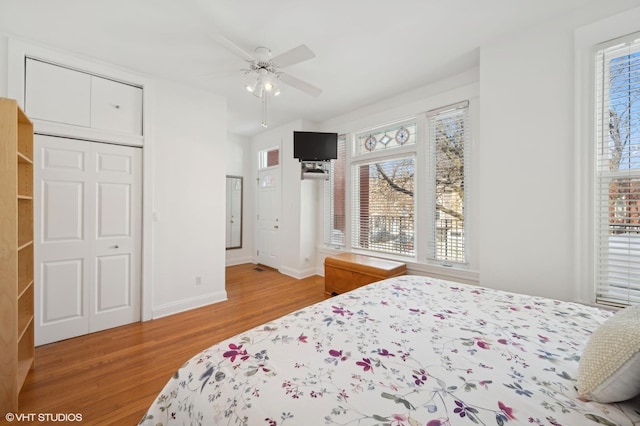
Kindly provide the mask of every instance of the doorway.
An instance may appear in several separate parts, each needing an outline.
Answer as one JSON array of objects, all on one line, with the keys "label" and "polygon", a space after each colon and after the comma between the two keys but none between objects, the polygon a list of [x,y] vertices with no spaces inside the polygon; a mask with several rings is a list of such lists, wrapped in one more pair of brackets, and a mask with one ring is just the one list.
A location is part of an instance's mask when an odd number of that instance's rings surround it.
[{"label": "doorway", "polygon": [[258,263],[271,267],[275,269],[279,269],[279,258],[281,199],[281,172],[279,162],[279,148],[272,148],[260,152],[260,167],[258,173],[257,220],[258,221],[257,232],[257,257]]}]

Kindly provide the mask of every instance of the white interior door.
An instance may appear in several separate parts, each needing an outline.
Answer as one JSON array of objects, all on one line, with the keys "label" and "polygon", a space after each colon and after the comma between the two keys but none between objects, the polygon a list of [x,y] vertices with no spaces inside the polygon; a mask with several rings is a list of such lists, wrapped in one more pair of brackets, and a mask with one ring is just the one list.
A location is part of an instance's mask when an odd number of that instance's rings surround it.
[{"label": "white interior door", "polygon": [[279,232],[280,224],[279,220],[281,211],[280,168],[278,167],[258,171],[258,248],[257,257],[259,263],[275,268],[279,268]]},{"label": "white interior door", "polygon": [[137,148],[88,142],[56,137],[35,135],[35,217],[34,224],[36,236],[35,269],[36,301],[36,344],[40,345],[133,322],[140,320],[141,216],[141,150]]},{"label": "white interior door", "polygon": [[91,255],[94,269],[89,285],[91,291],[90,308],[90,332],[98,331],[138,321],[140,320],[141,266],[141,213],[142,209],[141,196],[141,149],[114,145],[94,143],[92,153],[95,176],[92,180],[94,190],[89,197],[95,208],[95,222],[91,236],[93,240]]}]

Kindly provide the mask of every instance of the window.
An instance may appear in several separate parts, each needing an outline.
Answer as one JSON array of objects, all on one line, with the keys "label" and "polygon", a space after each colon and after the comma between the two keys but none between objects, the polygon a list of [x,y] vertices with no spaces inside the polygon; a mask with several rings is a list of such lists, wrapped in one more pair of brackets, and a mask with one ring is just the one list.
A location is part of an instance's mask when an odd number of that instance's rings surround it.
[{"label": "window", "polygon": [[381,252],[412,256],[414,252],[414,212],[415,208],[414,197],[415,156],[410,156],[357,164],[352,165],[352,216],[353,220],[352,229],[352,246],[358,248]]},{"label": "window", "polygon": [[324,189],[324,228],[325,232],[324,241],[326,245],[345,247],[346,218],[346,199],[345,188],[346,154],[346,140],[345,135],[339,135],[337,145],[337,159],[331,162],[329,180],[325,182]]},{"label": "window", "polygon": [[[469,260],[467,215],[469,199],[466,182],[469,171],[469,102],[465,101],[384,126],[377,127],[339,137],[339,160],[332,162],[331,178],[325,185],[325,244],[383,255],[406,257],[417,263],[451,266],[467,264]],[[348,188],[344,186],[345,173],[349,183]]]},{"label": "window", "polygon": [[595,177],[595,260],[596,302],[618,305],[640,304],[640,33],[601,45],[596,53],[596,76]]},{"label": "window", "polygon": [[414,232],[415,224],[415,177],[416,161],[415,150],[417,126],[415,122],[396,124],[383,128],[356,134],[353,149],[355,154],[351,166],[351,247],[376,252],[407,256],[415,256]]},{"label": "window", "polygon": [[429,113],[430,153],[429,157],[431,161],[429,180],[427,187],[431,205],[431,212],[434,218],[430,258],[438,261],[466,263],[465,224],[465,204],[467,198],[465,194],[465,166],[468,156],[466,147],[469,133],[468,128],[468,103],[461,104]]},{"label": "window", "polygon": [[259,152],[259,169],[265,169],[270,167],[274,167],[279,165],[279,147],[267,149]]}]

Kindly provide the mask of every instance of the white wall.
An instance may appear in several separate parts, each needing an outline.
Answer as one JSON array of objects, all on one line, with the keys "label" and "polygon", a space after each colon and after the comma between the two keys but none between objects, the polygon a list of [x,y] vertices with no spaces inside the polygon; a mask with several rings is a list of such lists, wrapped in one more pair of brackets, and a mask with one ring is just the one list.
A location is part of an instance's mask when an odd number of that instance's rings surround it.
[{"label": "white wall", "polygon": [[7,97],[8,89],[8,68],[6,65],[8,61],[7,59],[8,53],[8,38],[2,34],[0,34],[0,96]]},{"label": "white wall", "polygon": [[[226,101],[219,96],[167,81],[157,81],[155,97],[155,167],[153,207],[158,219],[153,228],[153,313],[156,317],[226,299],[224,270],[225,236],[225,205],[221,201],[225,195],[226,151]],[[196,276],[202,276],[202,285],[196,285]]]},{"label": "white wall", "polygon": [[[320,180],[312,180],[306,179],[300,181],[300,226],[299,247],[297,263],[300,271],[299,276],[306,276],[315,275],[317,272],[316,260],[317,256],[317,223],[323,221],[323,205],[320,201],[324,186],[324,181]],[[298,173],[300,173],[300,165],[298,162],[297,167]]]},{"label": "white wall", "polygon": [[631,1],[596,2],[579,12],[510,34],[481,47],[480,70],[481,127],[478,166],[480,172],[478,200],[481,204],[479,214],[481,285],[566,300],[577,300],[574,263],[574,224],[576,219],[574,189],[574,77],[574,31],[581,26],[637,4]]},{"label": "white wall", "polygon": [[242,231],[242,248],[238,249],[226,250],[226,259],[225,263],[227,266],[232,265],[253,262],[254,244],[254,237],[255,211],[254,207],[255,187],[255,180],[251,179],[252,171],[252,164],[251,142],[249,138],[228,134],[227,137],[227,163],[226,175],[243,176],[243,185],[242,216],[243,220]]}]

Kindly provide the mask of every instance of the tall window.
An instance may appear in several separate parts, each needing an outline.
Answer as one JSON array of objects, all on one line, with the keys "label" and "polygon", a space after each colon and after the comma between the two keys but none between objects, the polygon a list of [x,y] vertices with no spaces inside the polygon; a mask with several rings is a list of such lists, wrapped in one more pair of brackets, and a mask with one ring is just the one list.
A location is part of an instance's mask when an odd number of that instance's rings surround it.
[{"label": "tall window", "polygon": [[466,262],[465,207],[466,200],[465,191],[465,165],[468,155],[466,147],[469,133],[468,128],[468,102],[429,113],[430,141],[430,167],[429,182],[427,186],[428,195],[431,201],[431,212],[434,218],[430,257],[437,261],[462,263]]},{"label": "tall window", "polygon": [[415,206],[415,174],[416,164],[415,149],[417,124],[413,122],[399,124],[356,135],[353,149],[355,154],[351,166],[351,180],[352,184],[351,199],[351,247],[382,253],[410,256],[415,254],[414,242]]},{"label": "tall window", "polygon": [[331,162],[331,166],[329,180],[325,182],[324,189],[324,228],[325,232],[324,239],[325,244],[332,246],[344,247],[345,243],[346,221],[346,197],[345,188],[346,154],[346,140],[345,135],[339,135],[337,146],[337,159]]},{"label": "tall window", "polygon": [[610,42],[600,47],[596,54],[596,165],[595,193],[596,207],[595,213],[596,223],[595,254],[596,298],[597,302],[624,305],[640,303],[640,33]]}]

